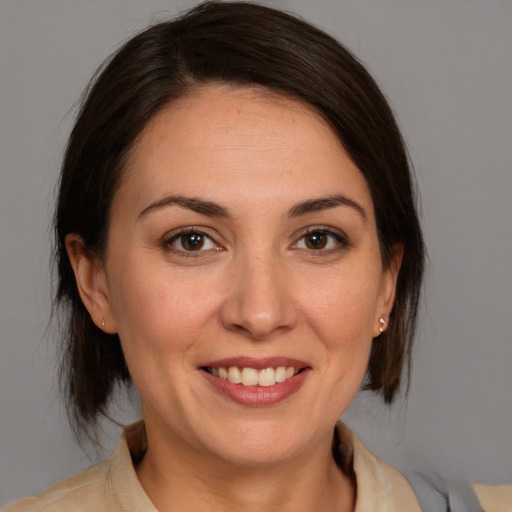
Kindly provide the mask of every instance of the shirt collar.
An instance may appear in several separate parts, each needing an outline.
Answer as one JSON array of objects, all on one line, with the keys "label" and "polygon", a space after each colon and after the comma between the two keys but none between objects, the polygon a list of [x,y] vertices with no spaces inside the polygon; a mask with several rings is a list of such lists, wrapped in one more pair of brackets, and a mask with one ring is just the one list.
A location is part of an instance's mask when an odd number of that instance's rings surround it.
[{"label": "shirt collar", "polygon": [[[403,476],[396,470],[379,460],[369,452],[353,432],[340,421],[336,428],[338,446],[332,446],[337,452],[337,462],[344,471],[354,470],[357,486],[357,496],[355,512],[366,512],[370,510],[379,510],[379,512],[399,512],[405,510],[409,512],[421,512],[413,491]],[[140,484],[134,467],[142,458],[147,448],[147,438],[143,420],[126,427],[111,461],[109,476],[111,490],[115,493],[124,511],[158,512]]]}]

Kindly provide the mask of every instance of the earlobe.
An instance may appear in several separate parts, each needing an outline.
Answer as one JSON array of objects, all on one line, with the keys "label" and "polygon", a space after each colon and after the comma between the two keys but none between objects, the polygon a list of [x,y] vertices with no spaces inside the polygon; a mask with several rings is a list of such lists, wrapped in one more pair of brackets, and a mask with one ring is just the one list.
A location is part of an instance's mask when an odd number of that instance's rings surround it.
[{"label": "earlobe", "polygon": [[404,251],[404,245],[400,243],[393,245],[391,260],[387,269],[385,269],[383,274],[380,298],[376,313],[376,318],[374,332],[374,338],[383,333],[389,326],[390,317],[394,302],[396,293],[396,288],[398,277],[402,262]]},{"label": "earlobe", "polygon": [[111,307],[103,264],[85,248],[82,238],[78,234],[73,233],[66,235],[65,242],[66,248],[69,259],[74,272],[78,290],[82,301],[96,326],[110,334],[114,334],[117,330]]}]

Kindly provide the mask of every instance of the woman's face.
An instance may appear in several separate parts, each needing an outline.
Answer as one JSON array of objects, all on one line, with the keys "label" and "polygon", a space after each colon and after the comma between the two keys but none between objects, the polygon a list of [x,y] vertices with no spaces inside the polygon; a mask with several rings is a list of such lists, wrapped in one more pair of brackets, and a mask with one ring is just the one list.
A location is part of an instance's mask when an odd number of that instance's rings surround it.
[{"label": "woman's face", "polygon": [[141,397],[149,438],[173,443],[187,450],[244,465],[278,462],[309,453],[332,437],[332,427],[348,406],[363,380],[373,336],[379,335],[379,318],[392,308],[396,273],[382,268],[372,200],[364,177],[346,154],[329,127],[313,109],[299,102],[254,89],[211,86],[166,107],[152,120],[140,136],[112,204],[107,252],[102,265],[96,265],[89,307],[99,325],[104,318],[106,331],[119,333],[128,368]]}]

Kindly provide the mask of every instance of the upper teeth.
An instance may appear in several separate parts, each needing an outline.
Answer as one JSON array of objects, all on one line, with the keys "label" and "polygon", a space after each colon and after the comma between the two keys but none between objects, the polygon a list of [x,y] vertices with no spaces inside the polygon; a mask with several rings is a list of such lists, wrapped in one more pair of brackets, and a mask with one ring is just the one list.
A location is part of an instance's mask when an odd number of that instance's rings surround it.
[{"label": "upper teeth", "polygon": [[240,368],[233,366],[231,367],[212,367],[208,369],[212,374],[220,378],[227,380],[232,383],[239,384],[246,386],[263,386],[267,387],[282,382],[291,378],[299,371],[293,367],[286,367],[282,366],[274,368],[271,367],[260,370],[248,367]]}]

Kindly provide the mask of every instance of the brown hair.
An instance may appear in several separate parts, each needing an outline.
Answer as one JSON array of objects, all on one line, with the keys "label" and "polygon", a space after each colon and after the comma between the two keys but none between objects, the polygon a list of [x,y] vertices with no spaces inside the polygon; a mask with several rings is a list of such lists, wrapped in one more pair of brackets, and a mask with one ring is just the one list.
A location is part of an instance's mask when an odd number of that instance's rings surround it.
[{"label": "brown hair", "polygon": [[405,250],[397,284],[396,298],[388,330],[373,344],[364,387],[380,393],[389,404],[399,389],[404,361],[409,367],[424,265],[424,247],[416,209],[410,169],[403,141],[389,106],[373,79],[355,57],[334,39],[302,20],[274,9],[245,2],[206,2],[175,20],[152,26],[130,40],[107,61],[88,89],[69,140],[62,168],[58,201],[54,222],[56,238],[56,260],[59,278],[56,302],[67,314],[62,346],[61,379],[71,420],[77,430],[95,424],[99,414],[105,414],[114,384],[131,381],[117,335],[108,335],[94,325],[80,298],[65,247],[65,236],[70,233],[80,234],[87,250],[101,257],[108,237],[109,209],[130,151],[137,136],[163,106],[205,84],[258,85],[280,94],[307,102],[331,125],[345,149],[365,177],[373,199],[384,266],[390,265],[393,243],[403,243]]}]

